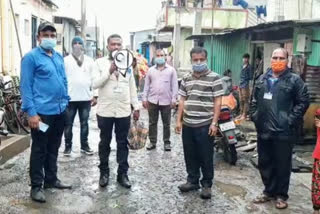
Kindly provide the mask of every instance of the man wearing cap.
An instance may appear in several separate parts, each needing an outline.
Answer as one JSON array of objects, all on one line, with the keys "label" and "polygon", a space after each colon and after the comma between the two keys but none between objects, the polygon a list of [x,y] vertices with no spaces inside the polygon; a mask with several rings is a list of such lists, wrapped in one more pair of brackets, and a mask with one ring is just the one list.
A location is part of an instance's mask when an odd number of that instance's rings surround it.
[{"label": "man wearing cap", "polygon": [[61,142],[65,120],[65,110],[68,104],[69,97],[63,57],[58,53],[54,49],[56,45],[56,29],[51,23],[45,22],[38,27],[38,39],[39,45],[24,56],[21,62],[21,82],[22,110],[28,113],[29,119],[29,125],[31,129],[32,144],[30,162],[31,198],[35,201],[44,203],[46,201],[43,188],[69,189],[72,187],[64,184],[57,178],[57,164],[58,152]]},{"label": "man wearing cap", "polygon": [[100,176],[99,185],[103,187],[107,186],[109,181],[109,157],[111,149],[110,145],[112,137],[113,127],[115,127],[115,133],[117,145],[117,161],[118,165],[117,176],[117,180],[120,185],[126,188],[130,188],[131,184],[127,175],[129,167],[128,160],[129,151],[128,148],[128,134],[130,125],[131,105],[134,111],[133,116],[134,120],[138,120],[139,116],[139,106],[134,76],[133,72],[131,67],[126,70],[126,75],[120,74],[114,62],[113,53],[114,53],[122,48],[122,38],[117,34],[113,34],[107,38],[107,48],[109,52],[109,56],[97,59],[96,64],[97,68],[93,83],[93,88],[98,90],[97,119],[100,132],[99,152],[100,164]]},{"label": "man wearing cap", "polygon": [[288,207],[287,200],[289,198],[288,193],[290,180],[292,157],[292,150],[297,138],[297,129],[299,125],[303,123],[303,117],[309,105],[309,97],[306,85],[298,75],[293,73],[287,66],[288,62],[288,52],[282,48],[278,48],[272,52],[271,66],[266,73],[260,76],[255,85],[254,95],[250,111],[252,120],[255,124],[258,136],[257,150],[258,152],[258,167],[264,186],[263,193],[254,199],[254,203],[264,203],[276,199],[275,205],[277,209],[284,209]]},{"label": "man wearing cap", "polygon": [[73,132],[72,134],[73,123],[77,112],[78,112],[80,121],[80,134],[81,152],[88,155],[92,155],[93,153],[89,146],[88,141],[88,137],[89,129],[88,122],[91,106],[95,106],[97,98],[98,97],[94,96],[92,85],[94,68],[95,65],[93,59],[85,55],[84,54],[84,43],[81,37],[77,36],[72,40],[72,53],[68,56],[64,58],[65,66],[66,73],[68,82],[68,89],[69,95],[71,99],[67,108],[66,113],[66,123],[64,131],[65,141],[65,147],[64,156],[70,156],[72,149],[72,144]]}]

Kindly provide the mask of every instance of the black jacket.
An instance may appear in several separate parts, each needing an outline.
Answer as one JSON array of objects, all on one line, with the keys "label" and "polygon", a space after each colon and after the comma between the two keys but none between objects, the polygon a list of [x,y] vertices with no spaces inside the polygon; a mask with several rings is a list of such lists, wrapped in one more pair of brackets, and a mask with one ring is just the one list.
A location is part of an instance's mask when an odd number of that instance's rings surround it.
[{"label": "black jacket", "polygon": [[293,134],[294,129],[298,124],[303,122],[303,117],[309,106],[309,97],[307,89],[302,79],[297,75],[293,73],[288,69],[281,75],[273,89],[273,93],[272,100],[264,99],[264,94],[269,91],[268,82],[268,77],[272,74],[272,70],[270,68],[267,73],[261,76],[256,83],[252,102],[250,108],[250,112],[252,120],[255,124],[258,133],[282,133],[290,135]]}]

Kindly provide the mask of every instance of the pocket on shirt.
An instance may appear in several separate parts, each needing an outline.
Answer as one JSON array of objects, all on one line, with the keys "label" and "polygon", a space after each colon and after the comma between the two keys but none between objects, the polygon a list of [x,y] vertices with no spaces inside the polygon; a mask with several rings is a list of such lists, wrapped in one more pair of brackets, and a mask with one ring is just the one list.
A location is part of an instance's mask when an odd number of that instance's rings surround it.
[{"label": "pocket on shirt", "polygon": [[43,79],[47,79],[51,77],[52,75],[52,71],[48,70],[38,70],[36,73],[36,77]]}]

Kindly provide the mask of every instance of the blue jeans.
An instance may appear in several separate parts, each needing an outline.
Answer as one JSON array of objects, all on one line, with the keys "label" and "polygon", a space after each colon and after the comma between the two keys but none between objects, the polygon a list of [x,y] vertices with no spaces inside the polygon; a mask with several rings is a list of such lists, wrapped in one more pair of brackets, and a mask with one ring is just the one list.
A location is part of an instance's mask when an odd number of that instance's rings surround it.
[{"label": "blue jeans", "polygon": [[183,125],[182,131],[182,135],[184,155],[187,173],[188,174],[187,181],[193,184],[199,184],[200,174],[201,169],[202,175],[201,185],[204,187],[211,187],[214,175],[214,162],[213,164],[214,151],[213,144],[214,138],[208,135],[210,125],[206,125],[201,127],[190,127]]},{"label": "blue jeans", "polygon": [[81,148],[87,148],[88,146],[88,139],[89,129],[88,122],[91,106],[91,102],[89,101],[78,101],[76,102],[69,102],[69,104],[66,110],[66,122],[64,131],[65,141],[65,147],[67,148],[71,148],[72,146],[73,131],[72,133],[73,124],[77,111],[79,113],[80,125],[80,136]]}]

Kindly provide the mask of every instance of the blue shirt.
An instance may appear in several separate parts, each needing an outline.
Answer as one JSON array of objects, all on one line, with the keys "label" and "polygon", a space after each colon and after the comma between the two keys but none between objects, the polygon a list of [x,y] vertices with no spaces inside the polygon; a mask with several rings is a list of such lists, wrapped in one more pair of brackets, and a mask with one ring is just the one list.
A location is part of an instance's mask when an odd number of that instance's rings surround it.
[{"label": "blue shirt", "polygon": [[65,70],[63,58],[60,54],[53,50],[51,58],[41,47],[36,47],[24,56],[21,62],[21,81],[20,88],[22,99],[22,110],[28,113],[29,116],[34,116],[38,114],[49,115],[56,115],[61,113],[65,110],[69,100]]},{"label": "blue shirt", "polygon": [[245,88],[249,87],[249,83],[251,79],[252,81],[252,68],[250,64],[249,63],[246,67],[242,68],[240,75],[240,83],[239,87],[241,88]]}]

